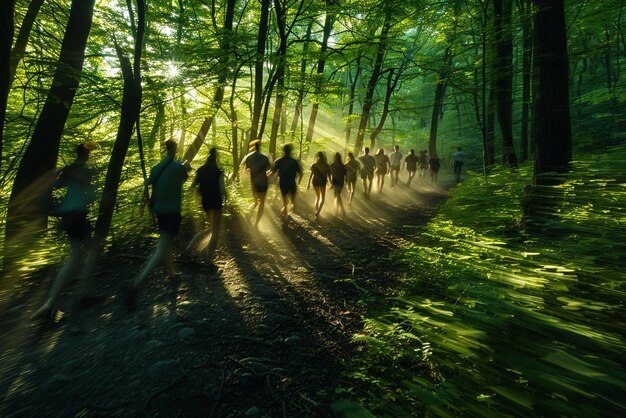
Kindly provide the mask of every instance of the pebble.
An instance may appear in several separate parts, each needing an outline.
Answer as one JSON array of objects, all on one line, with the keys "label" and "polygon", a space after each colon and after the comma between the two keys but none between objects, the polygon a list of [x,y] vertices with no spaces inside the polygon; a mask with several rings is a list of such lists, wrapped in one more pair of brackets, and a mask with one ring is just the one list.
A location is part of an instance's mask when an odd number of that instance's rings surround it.
[{"label": "pebble", "polygon": [[265,320],[269,322],[276,323],[283,323],[289,321],[291,318],[288,316],[282,314],[276,313],[270,313],[265,316]]},{"label": "pebble", "polygon": [[147,351],[152,351],[163,346],[163,342],[158,340],[150,340],[145,344],[144,349]]},{"label": "pebble", "polygon": [[245,416],[250,416],[254,417],[262,415],[261,414],[261,410],[259,407],[255,406],[253,406],[246,411]]},{"label": "pebble", "polygon": [[163,360],[155,363],[151,365],[148,369],[148,374],[150,378],[155,379],[166,376],[170,377],[175,373],[181,363],[177,360]]},{"label": "pebble", "polygon": [[302,341],[300,337],[296,335],[292,335],[284,340],[285,343],[290,346],[294,346],[299,345]]},{"label": "pebble", "polygon": [[189,340],[195,338],[196,333],[194,329],[190,327],[186,327],[181,329],[178,331],[178,338],[181,340]]}]

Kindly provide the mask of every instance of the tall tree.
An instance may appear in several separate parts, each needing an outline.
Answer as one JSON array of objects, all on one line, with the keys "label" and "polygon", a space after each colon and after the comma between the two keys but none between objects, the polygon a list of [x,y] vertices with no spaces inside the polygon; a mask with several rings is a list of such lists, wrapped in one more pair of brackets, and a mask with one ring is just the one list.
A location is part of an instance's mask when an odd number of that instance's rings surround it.
[{"label": "tall tree", "polygon": [[534,22],[534,57],[536,72],[536,102],[534,109],[536,151],[534,171],[534,182],[538,185],[558,184],[561,180],[558,176],[553,176],[548,173],[564,173],[569,170],[572,157],[572,143],[569,101],[568,63],[564,5],[562,0],[533,0],[536,8]]},{"label": "tall tree", "polygon": [[494,30],[496,42],[494,65],[497,111],[497,118],[501,131],[503,143],[503,161],[505,165],[516,169],[518,165],[513,143],[512,102],[512,92],[513,66],[512,62],[513,50],[511,25],[512,7],[512,0],[493,0],[494,14]]},{"label": "tall tree", "polygon": [[40,200],[40,194],[30,188],[38,179],[50,173],[56,166],[62,133],[80,81],[87,40],[91,28],[95,0],[73,0],[70,11],[57,65],[45,103],[33,132],[32,137],[20,162],[16,175],[9,202],[5,240],[10,241],[24,226],[23,222],[34,228],[43,227],[47,224],[47,212],[37,204]]},{"label": "tall tree", "polygon": [[334,0],[326,0],[326,4],[327,8],[323,30],[323,34],[315,78],[314,93],[312,107],[307,130],[306,141],[311,143],[314,133],[315,125],[319,107],[319,96],[321,89],[327,57],[328,43],[335,18],[335,13],[331,10],[333,6]]},{"label": "tall tree", "polygon": [[384,59],[388,46],[388,39],[392,21],[392,5],[386,4],[384,8],[384,19],[381,31],[377,45],[377,50],[371,75],[367,87],[363,104],[360,121],[355,142],[355,154],[360,153],[362,147],[366,129],[370,115],[374,100],[374,92],[380,78]]},{"label": "tall tree", "polygon": [[261,7],[256,50],[254,72],[254,92],[253,111],[250,136],[249,140],[259,139],[259,127],[264,100],[263,88],[264,84],[264,80],[263,76],[264,72],[263,68],[265,63],[265,50],[269,26],[269,10],[270,0],[261,0]]},{"label": "tall tree", "polygon": [[17,67],[24,56],[32,28],[41,7],[45,0],[31,0],[21,25],[11,53],[10,64],[10,86],[13,83]]},{"label": "tall tree", "polygon": [[[138,122],[142,98],[141,73],[141,59],[145,26],[145,5],[144,0],[136,0],[137,10],[137,18],[133,63],[132,68],[130,61],[125,55],[121,47],[116,44],[116,49],[120,62],[124,83],[121,113],[117,134],[108,167],[101,199],[99,215],[95,227],[95,240],[101,246],[108,235],[117,198],[121,175],[133,132],[133,128]],[[131,18],[131,27],[135,27],[131,5],[129,3],[128,7]]]},{"label": "tall tree", "polygon": [[11,74],[9,62],[14,33],[14,12],[15,0],[4,0],[0,8],[0,173],[2,168],[3,148],[3,135],[6,116],[8,95],[9,95]]},{"label": "tall tree", "polygon": [[216,115],[222,104],[230,60],[231,51],[233,43],[233,23],[236,0],[228,0],[223,29],[218,39],[222,53],[219,59],[220,63],[218,76],[215,91],[209,112],[193,142],[188,148],[183,156],[183,160],[192,161],[200,149],[211,126],[214,122]]},{"label": "tall tree", "polygon": [[520,14],[522,26],[522,108],[521,121],[520,144],[520,161],[524,162],[528,159],[529,143],[529,123],[531,95],[532,41],[532,12],[530,0],[518,0]]}]

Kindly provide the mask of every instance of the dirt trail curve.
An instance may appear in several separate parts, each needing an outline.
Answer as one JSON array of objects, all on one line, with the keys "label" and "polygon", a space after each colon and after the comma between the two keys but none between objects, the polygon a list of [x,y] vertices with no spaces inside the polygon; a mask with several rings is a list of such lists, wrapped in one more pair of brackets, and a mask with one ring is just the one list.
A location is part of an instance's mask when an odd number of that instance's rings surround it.
[{"label": "dirt trail curve", "polygon": [[[261,416],[282,417],[329,416],[335,388],[340,384],[340,361],[351,354],[350,337],[361,329],[358,307],[353,306],[358,294],[354,286],[340,279],[356,277],[371,290],[380,294],[393,286],[394,266],[379,272],[369,266],[404,244],[413,231],[404,225],[423,225],[434,213],[437,204],[446,197],[442,190],[415,183],[410,189],[403,185],[365,201],[358,193],[345,221],[333,216],[331,191],[320,220],[312,220],[313,191],[301,191],[291,226],[283,232],[278,225],[279,199],[270,192],[265,216],[258,231],[251,228],[249,215],[227,214],[215,269],[200,263],[182,260],[178,263],[185,276],[177,282],[168,281],[159,270],[141,294],[137,313],[127,314],[119,297],[145,259],[145,249],[128,248],[105,255],[98,277],[108,300],[102,305],[83,312],[69,309],[59,323],[43,328],[27,324],[26,316],[47,290],[49,285],[32,283],[0,294],[2,337],[0,341],[0,417],[79,417],[144,416],[217,417]],[[28,308],[6,301],[29,294]]]}]

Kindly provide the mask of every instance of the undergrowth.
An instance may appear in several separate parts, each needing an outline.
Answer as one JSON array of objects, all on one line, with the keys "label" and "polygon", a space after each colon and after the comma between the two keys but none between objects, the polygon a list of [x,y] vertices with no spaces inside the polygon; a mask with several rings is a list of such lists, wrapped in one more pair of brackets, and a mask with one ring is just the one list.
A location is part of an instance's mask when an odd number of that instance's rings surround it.
[{"label": "undergrowth", "polygon": [[437,216],[424,228],[416,232],[412,245],[395,254],[406,270],[402,286],[381,311],[379,303],[366,319],[363,333],[354,337],[361,352],[346,365],[347,384],[336,392],[349,394],[349,400],[336,403],[335,410],[346,416],[538,416],[623,416],[626,412],[626,374],[624,370],[626,273],[623,268],[626,260],[626,174],[615,170],[626,158],[626,149],[615,149],[606,154],[587,156],[587,161],[577,161],[566,183],[559,187],[560,205],[543,222],[543,228],[525,231],[521,208],[524,186],[531,183],[531,167],[522,167],[518,172],[500,171],[487,178],[475,176],[455,188]]}]

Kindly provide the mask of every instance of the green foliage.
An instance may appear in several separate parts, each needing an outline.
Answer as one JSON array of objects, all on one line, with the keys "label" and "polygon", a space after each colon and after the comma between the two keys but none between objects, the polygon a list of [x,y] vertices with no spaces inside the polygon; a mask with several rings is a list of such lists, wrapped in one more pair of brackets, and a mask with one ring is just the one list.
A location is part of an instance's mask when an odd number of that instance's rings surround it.
[{"label": "green foliage", "polygon": [[626,160],[626,149],[620,148],[576,162],[574,171],[560,190],[562,205],[544,219],[541,230],[525,231],[520,206],[524,185],[530,181],[530,169],[524,166],[519,173],[501,171],[488,178],[476,177],[455,188],[439,215],[423,229],[416,232],[414,244],[396,254],[409,272],[396,296],[388,299],[386,308],[365,319],[365,332],[355,338],[362,353],[350,363],[346,374],[355,385],[351,392],[354,399],[379,416],[490,416],[511,415],[622,416],[626,406],[621,395],[626,388],[623,354],[626,344],[624,337],[626,274],[621,268],[626,260],[624,237],[626,230],[626,191],[624,174],[615,172],[614,167]]}]

